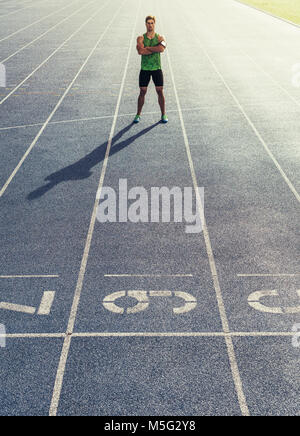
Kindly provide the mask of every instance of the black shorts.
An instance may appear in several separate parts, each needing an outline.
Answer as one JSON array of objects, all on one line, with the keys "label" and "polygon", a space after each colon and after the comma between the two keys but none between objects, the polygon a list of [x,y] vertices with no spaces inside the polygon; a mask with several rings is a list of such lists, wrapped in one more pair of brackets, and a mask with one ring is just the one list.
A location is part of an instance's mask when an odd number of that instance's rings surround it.
[{"label": "black shorts", "polygon": [[140,70],[139,82],[139,86],[142,87],[148,87],[151,78],[151,76],[156,87],[163,87],[164,85],[164,78],[163,73],[161,69],[153,71]]}]

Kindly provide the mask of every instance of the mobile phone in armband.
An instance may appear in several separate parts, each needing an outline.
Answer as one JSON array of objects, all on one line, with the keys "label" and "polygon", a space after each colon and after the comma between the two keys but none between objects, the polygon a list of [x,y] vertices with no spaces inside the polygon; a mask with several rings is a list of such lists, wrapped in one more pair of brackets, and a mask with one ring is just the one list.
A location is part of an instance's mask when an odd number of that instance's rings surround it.
[{"label": "mobile phone in armband", "polygon": [[160,43],[162,46],[166,48],[166,42],[165,41],[161,41]]}]

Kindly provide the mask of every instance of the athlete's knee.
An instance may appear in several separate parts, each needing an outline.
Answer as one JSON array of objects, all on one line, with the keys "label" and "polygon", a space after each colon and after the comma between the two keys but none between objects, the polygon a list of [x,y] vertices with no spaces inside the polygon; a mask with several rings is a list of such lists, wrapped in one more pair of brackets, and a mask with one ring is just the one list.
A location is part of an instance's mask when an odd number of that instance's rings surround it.
[{"label": "athlete's knee", "polygon": [[156,87],[156,91],[159,96],[164,96],[164,94],[163,87]]},{"label": "athlete's knee", "polygon": [[140,90],[140,96],[145,96],[147,93],[147,89],[148,91],[147,87],[141,87]]}]

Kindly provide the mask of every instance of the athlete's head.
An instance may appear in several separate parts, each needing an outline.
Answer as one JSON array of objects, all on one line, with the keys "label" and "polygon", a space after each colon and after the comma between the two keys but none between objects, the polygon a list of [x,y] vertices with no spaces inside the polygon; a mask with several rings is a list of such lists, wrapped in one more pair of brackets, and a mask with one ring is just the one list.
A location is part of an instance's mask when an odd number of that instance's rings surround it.
[{"label": "athlete's head", "polygon": [[149,16],[151,15],[147,16],[145,20],[147,31],[148,32],[150,33],[154,31],[155,30],[155,26],[156,20],[155,16]]}]

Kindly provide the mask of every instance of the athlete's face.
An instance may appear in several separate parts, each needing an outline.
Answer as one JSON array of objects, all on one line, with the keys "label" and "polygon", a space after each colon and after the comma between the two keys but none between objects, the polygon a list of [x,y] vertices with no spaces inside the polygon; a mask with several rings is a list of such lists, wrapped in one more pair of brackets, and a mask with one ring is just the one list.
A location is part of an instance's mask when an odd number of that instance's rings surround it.
[{"label": "athlete's face", "polygon": [[155,28],[155,22],[152,20],[148,20],[146,23],[147,32],[150,33],[154,32]]}]

